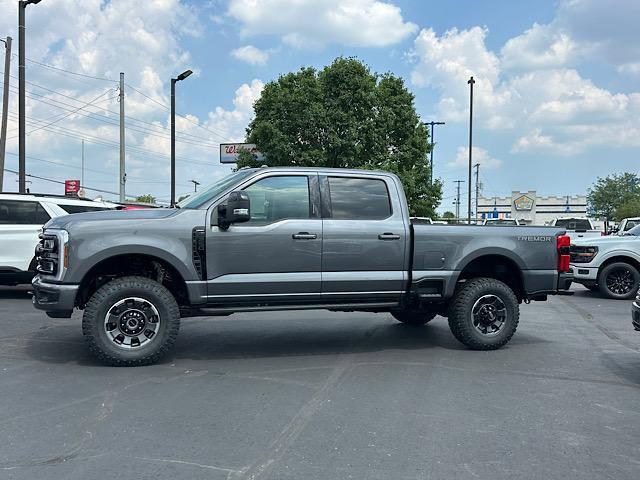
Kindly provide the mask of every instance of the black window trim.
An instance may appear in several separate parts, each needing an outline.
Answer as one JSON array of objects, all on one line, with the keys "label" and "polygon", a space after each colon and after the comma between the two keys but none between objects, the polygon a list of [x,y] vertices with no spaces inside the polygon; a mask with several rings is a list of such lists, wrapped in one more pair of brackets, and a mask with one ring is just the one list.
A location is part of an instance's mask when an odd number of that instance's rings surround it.
[{"label": "black window trim", "polygon": [[[331,174],[327,175],[320,175],[320,187],[322,207],[322,217],[328,219],[339,221],[383,221],[393,217],[395,213],[393,207],[393,203],[389,189],[389,186],[385,178],[373,176],[357,175],[352,175]],[[384,185],[386,190],[389,203],[389,215],[382,218],[360,218],[338,219],[334,219],[332,209],[329,180],[331,178],[339,178],[381,181]]]}]

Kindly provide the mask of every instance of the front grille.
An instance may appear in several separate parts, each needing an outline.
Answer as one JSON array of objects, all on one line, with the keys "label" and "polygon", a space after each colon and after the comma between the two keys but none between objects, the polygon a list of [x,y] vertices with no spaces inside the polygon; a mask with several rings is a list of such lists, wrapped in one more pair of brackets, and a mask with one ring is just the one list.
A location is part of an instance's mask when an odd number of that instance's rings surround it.
[{"label": "front grille", "polygon": [[585,246],[571,245],[570,250],[570,257],[571,263],[587,263],[591,262],[598,252],[598,247],[592,246]]},{"label": "front grille", "polygon": [[58,237],[54,235],[41,234],[39,243],[36,247],[36,251],[35,253],[37,265],[36,270],[40,275],[55,276],[58,274],[60,265],[60,250]]}]

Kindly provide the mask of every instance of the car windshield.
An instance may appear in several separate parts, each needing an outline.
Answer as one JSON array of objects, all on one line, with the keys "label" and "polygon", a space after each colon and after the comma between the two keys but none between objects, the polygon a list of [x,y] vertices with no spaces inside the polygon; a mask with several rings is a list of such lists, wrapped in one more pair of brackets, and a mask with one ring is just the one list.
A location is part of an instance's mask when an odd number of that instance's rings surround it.
[{"label": "car windshield", "polygon": [[640,225],[636,225],[636,226],[629,230],[624,233],[625,236],[629,235],[634,236],[640,236]]},{"label": "car windshield", "polygon": [[216,198],[227,189],[253,172],[253,170],[247,170],[249,169],[235,172],[223,178],[196,194],[190,196],[178,203],[178,208],[196,209]]}]

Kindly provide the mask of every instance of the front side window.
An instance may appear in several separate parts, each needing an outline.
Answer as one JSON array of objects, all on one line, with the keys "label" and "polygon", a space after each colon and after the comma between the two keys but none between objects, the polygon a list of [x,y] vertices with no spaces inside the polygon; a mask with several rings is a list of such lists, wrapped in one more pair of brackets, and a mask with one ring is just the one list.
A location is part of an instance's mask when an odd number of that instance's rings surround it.
[{"label": "front side window", "polygon": [[373,179],[338,177],[328,177],[332,215],[332,219],[377,220],[388,218],[391,214],[391,207],[389,194],[385,182],[378,179]]},{"label": "front side window", "polygon": [[267,224],[286,219],[311,219],[308,176],[275,176],[262,179],[243,190],[250,196],[251,219],[247,224]]},{"label": "front side window", "polygon": [[0,200],[0,224],[44,225],[51,218],[39,202],[26,201]]}]

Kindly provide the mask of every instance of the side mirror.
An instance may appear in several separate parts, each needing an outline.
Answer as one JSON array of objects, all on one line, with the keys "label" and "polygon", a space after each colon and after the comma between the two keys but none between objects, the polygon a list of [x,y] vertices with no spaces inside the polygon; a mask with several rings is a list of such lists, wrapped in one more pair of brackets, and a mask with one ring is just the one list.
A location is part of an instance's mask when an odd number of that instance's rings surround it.
[{"label": "side mirror", "polygon": [[230,193],[226,203],[222,208],[219,208],[220,216],[219,223],[222,228],[227,228],[234,223],[240,223],[249,221],[251,219],[250,210],[250,199],[246,192],[240,191],[235,191]]}]

